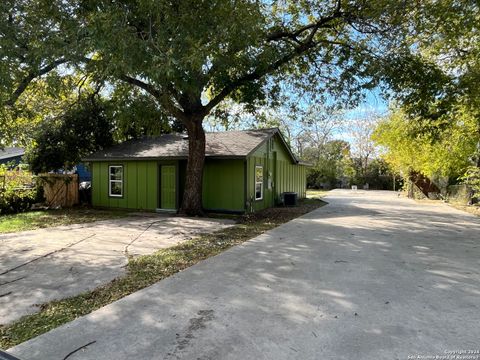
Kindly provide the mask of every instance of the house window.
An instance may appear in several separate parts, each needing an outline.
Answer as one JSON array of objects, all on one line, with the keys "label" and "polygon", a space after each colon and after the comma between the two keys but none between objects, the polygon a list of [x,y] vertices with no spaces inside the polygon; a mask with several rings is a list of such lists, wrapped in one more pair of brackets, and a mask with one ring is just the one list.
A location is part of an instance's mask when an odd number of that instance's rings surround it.
[{"label": "house window", "polygon": [[114,197],[122,197],[123,195],[123,166],[121,165],[111,165],[113,166],[109,166],[109,196]]},{"label": "house window", "polygon": [[255,200],[262,200],[263,198],[263,166],[256,166],[255,169]]}]

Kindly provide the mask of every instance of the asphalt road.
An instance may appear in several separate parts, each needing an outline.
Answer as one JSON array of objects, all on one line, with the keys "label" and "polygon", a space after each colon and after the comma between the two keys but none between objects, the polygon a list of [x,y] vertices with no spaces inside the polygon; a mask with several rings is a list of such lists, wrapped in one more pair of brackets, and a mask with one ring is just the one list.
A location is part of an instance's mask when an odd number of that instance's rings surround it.
[{"label": "asphalt road", "polygon": [[400,198],[391,192],[333,191],[326,199],[330,204],[169,278],[66,325],[9,350],[13,354],[27,360],[42,359],[61,360],[71,353],[68,360],[83,359],[329,359],[335,360],[416,359],[420,356],[447,356],[448,352],[463,350],[480,351],[480,219],[451,208],[443,204],[420,203]]}]

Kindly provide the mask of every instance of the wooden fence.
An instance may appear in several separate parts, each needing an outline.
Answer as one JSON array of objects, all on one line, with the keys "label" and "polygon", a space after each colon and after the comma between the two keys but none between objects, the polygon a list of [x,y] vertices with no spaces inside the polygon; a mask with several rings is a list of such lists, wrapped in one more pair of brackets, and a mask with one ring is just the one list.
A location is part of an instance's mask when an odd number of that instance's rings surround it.
[{"label": "wooden fence", "polygon": [[41,174],[37,177],[42,183],[47,206],[52,207],[71,207],[79,203],[79,183],[77,174]]}]

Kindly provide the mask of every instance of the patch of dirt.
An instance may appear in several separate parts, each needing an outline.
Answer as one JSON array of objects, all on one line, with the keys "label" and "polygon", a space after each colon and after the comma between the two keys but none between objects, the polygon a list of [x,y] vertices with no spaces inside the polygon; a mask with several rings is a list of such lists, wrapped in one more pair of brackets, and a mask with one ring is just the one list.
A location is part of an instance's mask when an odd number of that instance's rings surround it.
[{"label": "patch of dirt", "polygon": [[[422,199],[414,199],[417,203],[434,204],[442,204],[444,203],[454,208],[474,215],[480,217],[480,204],[468,205],[463,204],[461,203],[444,201],[440,200],[434,200],[426,198]],[[401,196],[406,198],[408,198],[405,196]]]},{"label": "patch of dirt", "polygon": [[282,223],[307,213],[327,204],[328,203],[319,199],[307,199],[299,201],[298,205],[294,207],[277,207],[265,209],[252,214],[245,215],[238,221],[241,223],[256,222],[260,221],[276,223]]},{"label": "patch of dirt", "polygon": [[480,217],[480,206],[479,204],[471,205],[466,205],[455,203],[446,203],[449,205],[455,208],[469,213],[477,216]]},{"label": "patch of dirt", "polygon": [[197,313],[198,317],[190,319],[188,327],[183,335],[176,334],[177,342],[175,349],[171,352],[167,353],[167,358],[173,357],[177,359],[182,358],[177,354],[182,351],[189,346],[191,340],[196,338],[195,334],[199,331],[206,328],[206,324],[214,319],[214,310],[201,310]]}]

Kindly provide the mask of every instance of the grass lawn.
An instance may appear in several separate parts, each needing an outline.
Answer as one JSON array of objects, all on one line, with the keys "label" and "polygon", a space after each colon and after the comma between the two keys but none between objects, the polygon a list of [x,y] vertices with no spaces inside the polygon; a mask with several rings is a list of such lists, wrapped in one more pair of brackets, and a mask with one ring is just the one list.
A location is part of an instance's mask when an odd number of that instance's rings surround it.
[{"label": "grass lawn", "polygon": [[328,190],[309,189],[308,189],[306,193],[307,198],[320,198],[326,195],[329,191],[330,190]]},{"label": "grass lawn", "polygon": [[127,215],[126,211],[99,210],[80,208],[74,208],[70,209],[49,210],[33,211],[10,215],[4,215],[0,216],[0,234],[5,233],[9,233],[63,225],[77,224],[122,217]]},{"label": "grass lawn", "polygon": [[16,345],[89,313],[106,305],[168,277],[205,259],[218,254],[231,247],[242,243],[273,228],[326,204],[318,199],[306,199],[299,202],[299,206],[286,208],[274,208],[238,218],[237,224],[232,227],[210,234],[201,236],[175,246],[161,250],[150,255],[130,258],[126,275],[94,290],[73,297],[44,304],[40,308],[40,312],[35,314],[26,316],[15,322],[4,326],[0,326],[0,348],[8,348]]}]

